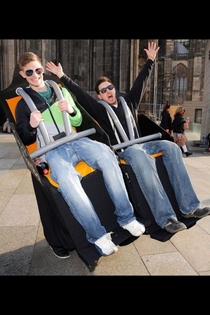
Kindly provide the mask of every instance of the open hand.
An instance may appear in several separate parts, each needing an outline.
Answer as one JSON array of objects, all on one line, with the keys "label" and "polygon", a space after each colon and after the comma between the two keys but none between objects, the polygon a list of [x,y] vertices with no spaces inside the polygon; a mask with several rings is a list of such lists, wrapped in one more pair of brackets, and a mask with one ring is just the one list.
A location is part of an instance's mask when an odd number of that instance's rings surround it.
[{"label": "open hand", "polygon": [[154,61],[156,57],[157,53],[160,48],[161,47],[157,47],[156,49],[157,44],[154,42],[149,42],[148,45],[148,49],[144,49],[145,53],[146,52],[148,59],[150,59]]},{"label": "open hand", "polygon": [[63,69],[60,63],[59,62],[57,66],[52,62],[47,62],[46,65],[46,70],[54,74],[60,78],[64,75]]}]

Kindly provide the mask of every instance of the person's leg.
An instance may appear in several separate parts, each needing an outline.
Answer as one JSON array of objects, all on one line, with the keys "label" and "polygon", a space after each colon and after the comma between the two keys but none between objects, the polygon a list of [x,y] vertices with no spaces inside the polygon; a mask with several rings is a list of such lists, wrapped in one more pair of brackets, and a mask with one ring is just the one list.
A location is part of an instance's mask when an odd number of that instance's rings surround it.
[{"label": "person's leg", "polygon": [[200,203],[196,195],[188,174],[182,155],[180,150],[176,144],[170,141],[164,140],[159,140],[157,141],[149,142],[144,144],[143,147],[147,152],[147,153],[151,154],[159,152],[163,152],[163,162],[167,170],[169,177],[171,183],[175,193],[176,198],[180,208],[181,212],[187,213],[199,207]]},{"label": "person's leg", "polygon": [[204,150],[204,153],[210,153],[210,133],[209,133],[206,138],[208,142],[208,148]]},{"label": "person's leg", "polygon": [[184,136],[181,134],[180,143],[181,141],[181,146],[183,150],[184,153],[188,152],[187,151],[187,149]]},{"label": "person's leg", "polygon": [[181,136],[180,140],[181,144],[181,148],[183,152],[186,156],[187,157],[193,154],[193,152],[189,152],[187,148],[185,136],[184,134],[180,134],[180,138]]},{"label": "person's leg", "polygon": [[184,134],[178,133],[174,133],[174,141],[180,148],[182,153],[184,153],[187,157],[193,154],[192,152],[189,152],[187,148]]},{"label": "person's leg", "polygon": [[129,199],[122,174],[116,157],[112,150],[106,145],[97,141],[93,141],[88,138],[82,138],[78,140],[73,142],[72,145],[77,153],[86,163],[92,167],[101,171],[103,175],[104,181],[106,187],[110,197],[115,205],[115,212],[114,212],[117,217],[117,221],[119,225],[129,230],[130,233],[135,236],[139,236],[140,234],[144,233],[145,229],[144,225],[137,223],[133,207]]},{"label": "person's leg", "polygon": [[120,156],[125,160],[127,164],[131,165],[132,168],[136,176],[139,185],[147,201],[155,219],[156,223],[163,229],[168,219],[176,219],[176,216],[158,175],[157,171],[155,158],[151,156],[147,152],[143,150],[141,145],[136,144],[132,146],[125,149],[123,153],[120,153]]},{"label": "person's leg", "polygon": [[86,237],[89,242],[93,243],[102,236],[106,233],[106,229],[102,226],[100,221],[92,205],[81,184],[81,177],[79,173],[77,173],[74,167],[79,161],[78,157],[72,149],[69,146],[63,145],[51,151],[46,154],[47,163],[48,162],[51,169],[51,178],[59,184],[58,192],[60,191],[64,199],[69,206],[70,210],[76,219],[82,226],[86,232]]}]

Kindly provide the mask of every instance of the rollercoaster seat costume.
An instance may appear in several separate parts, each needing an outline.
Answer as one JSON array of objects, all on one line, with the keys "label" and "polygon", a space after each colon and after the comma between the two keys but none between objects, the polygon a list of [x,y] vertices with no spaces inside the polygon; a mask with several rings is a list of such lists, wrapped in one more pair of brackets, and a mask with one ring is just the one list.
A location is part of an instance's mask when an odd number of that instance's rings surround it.
[{"label": "rollercoaster seat costume", "polygon": [[[26,164],[31,173],[31,176],[45,237],[50,246],[56,247],[61,247],[71,250],[76,250],[78,254],[87,265],[91,269],[95,267],[100,256],[95,246],[87,241],[84,230],[71,213],[61,194],[57,190],[56,183],[51,180],[49,176],[40,176],[34,164],[33,159],[47,151],[39,151],[34,145],[24,146],[16,130],[15,108],[17,103],[22,96],[22,90],[28,85],[25,81],[19,74],[17,68],[14,73],[13,81],[8,88],[0,92],[0,102],[10,122],[11,127],[18,146]],[[125,245],[136,239],[127,231],[118,226],[114,212],[114,206],[106,190],[101,172],[90,168],[83,162],[76,167],[83,177],[81,183],[86,193],[90,199],[102,223],[108,232],[113,230],[112,239],[116,245]],[[156,224],[150,209],[143,194],[140,189],[135,175],[130,166],[121,160],[119,164],[121,168],[130,199],[133,205],[136,217],[146,226],[146,231],[151,237],[161,241],[166,241],[173,235],[162,229]],[[117,150],[133,143],[134,139],[127,139],[113,147],[110,144],[109,138],[98,124],[84,109],[75,99],[75,101],[84,118],[82,124],[77,130],[77,136],[86,136],[106,144]],[[176,213],[178,218],[186,224],[188,228],[194,225],[197,219],[191,218],[187,219],[181,218],[181,214],[165,168],[163,164],[161,153],[155,156],[160,178]],[[138,118],[141,127],[139,144],[141,142],[159,138],[172,141],[169,135],[160,127],[142,113]],[[49,81],[52,84],[52,76],[44,75],[44,79]],[[60,80],[53,76],[53,82],[60,84]],[[56,140],[57,144],[62,144],[65,138]],[[71,137],[67,129],[67,140],[71,141]],[[45,150],[53,144],[47,143]],[[121,126],[118,126],[120,131]]]},{"label": "rollercoaster seat costume", "polygon": [[[6,89],[0,92],[0,101],[6,114],[9,119],[12,130],[21,153],[27,166],[30,171],[33,185],[44,232],[45,237],[50,246],[55,247],[62,247],[69,250],[76,250],[81,259],[85,262],[90,269],[95,267],[98,260],[101,256],[94,244],[89,243],[86,239],[85,231],[73,216],[61,194],[57,190],[58,184],[53,181],[49,175],[45,176],[40,175],[35,167],[33,159],[45,153],[48,149],[76,138],[86,136],[92,139],[103,142],[109,145],[109,140],[107,136],[99,126],[86,112],[79,104],[77,104],[84,118],[82,123],[75,134],[69,134],[68,126],[65,126],[67,136],[50,143],[46,140],[46,145],[38,150],[34,144],[28,146],[24,146],[16,130],[16,122],[15,113],[16,105],[22,96],[25,100],[29,108],[34,105],[32,99],[30,104],[30,98],[24,90],[27,85],[17,72],[10,86]],[[118,225],[116,216],[114,214],[115,209],[104,184],[102,173],[89,167],[85,162],[80,162],[75,168],[83,176],[81,183],[86,193],[90,199],[102,223],[108,232],[113,232],[112,239],[116,245],[126,244],[136,239],[128,231],[123,229]],[[56,80],[48,80],[54,89],[60,81]],[[47,139],[44,128],[41,123],[40,129],[43,134],[43,138]],[[44,75],[46,80],[53,77]],[[64,117],[64,126],[65,124],[65,115]]]}]

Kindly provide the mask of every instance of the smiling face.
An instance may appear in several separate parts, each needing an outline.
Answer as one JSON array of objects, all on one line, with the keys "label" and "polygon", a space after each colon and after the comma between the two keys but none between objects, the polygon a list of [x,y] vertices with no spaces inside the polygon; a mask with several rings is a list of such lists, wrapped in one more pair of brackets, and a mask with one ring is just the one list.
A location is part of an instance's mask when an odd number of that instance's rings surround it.
[{"label": "smiling face", "polygon": [[29,83],[30,87],[38,92],[38,91],[42,91],[45,86],[43,77],[44,69],[43,67],[40,59],[35,53],[31,52],[25,52],[20,56],[19,61],[19,67],[20,69],[19,74]]},{"label": "smiling face", "polygon": [[97,94],[98,98],[106,102],[110,105],[117,105],[116,93],[116,89],[115,89],[114,85],[107,81],[104,81],[106,82],[102,82],[98,87],[99,90],[99,94]]},{"label": "smiling face", "polygon": [[19,72],[22,77],[26,79],[30,86],[35,90],[39,90],[39,88],[42,88],[44,84],[43,75],[44,70],[40,62],[36,61],[31,61],[20,70],[20,72]]}]

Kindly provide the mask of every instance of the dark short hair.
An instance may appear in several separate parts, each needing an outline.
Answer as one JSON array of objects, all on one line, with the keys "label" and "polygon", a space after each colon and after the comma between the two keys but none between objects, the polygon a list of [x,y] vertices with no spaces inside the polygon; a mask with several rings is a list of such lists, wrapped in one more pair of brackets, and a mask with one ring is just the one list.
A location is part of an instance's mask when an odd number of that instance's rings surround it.
[{"label": "dark short hair", "polygon": [[170,104],[166,104],[163,109],[164,110],[166,110],[170,108]]},{"label": "dark short hair", "polygon": [[99,90],[99,85],[104,82],[110,82],[108,83],[113,84],[110,78],[109,78],[105,76],[100,76],[97,81],[95,85],[95,91],[98,95],[100,93]]}]

